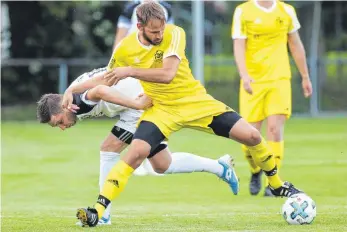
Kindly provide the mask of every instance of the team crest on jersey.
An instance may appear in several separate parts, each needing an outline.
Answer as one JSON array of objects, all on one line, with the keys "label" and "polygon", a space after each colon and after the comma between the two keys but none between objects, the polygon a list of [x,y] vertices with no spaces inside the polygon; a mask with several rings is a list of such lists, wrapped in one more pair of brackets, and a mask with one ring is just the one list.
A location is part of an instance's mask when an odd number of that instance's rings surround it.
[{"label": "team crest on jersey", "polygon": [[277,27],[278,26],[282,26],[284,22],[284,21],[281,17],[277,17],[276,20]]},{"label": "team crest on jersey", "polygon": [[154,56],[155,63],[156,62],[162,62],[163,58],[163,53],[165,53],[161,50],[157,50]]}]

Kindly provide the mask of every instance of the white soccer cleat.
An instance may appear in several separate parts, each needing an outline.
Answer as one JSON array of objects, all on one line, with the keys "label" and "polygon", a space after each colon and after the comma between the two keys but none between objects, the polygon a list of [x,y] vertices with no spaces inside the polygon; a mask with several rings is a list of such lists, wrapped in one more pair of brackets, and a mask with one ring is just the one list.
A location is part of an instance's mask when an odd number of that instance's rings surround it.
[{"label": "white soccer cleat", "polygon": [[143,163],[136,169],[135,169],[133,174],[136,176],[143,176],[148,175],[148,172],[145,168],[143,164]]},{"label": "white soccer cleat", "polygon": [[233,159],[230,155],[226,154],[218,159],[219,164],[220,164],[223,166],[224,170],[222,175],[221,178],[224,181],[229,185],[234,195],[237,195],[239,191],[239,181],[235,171],[233,167],[234,166]]},{"label": "white soccer cleat", "polygon": [[148,175],[157,176],[162,176],[165,174],[160,174],[154,171],[154,170],[149,160],[147,159],[145,160],[144,160],[142,164],[136,169],[135,170],[133,174],[137,176],[144,176]]},{"label": "white soccer cleat", "polygon": [[162,176],[165,174],[162,174],[155,172],[152,166],[152,165],[148,159],[146,159],[145,161],[144,159],[143,166],[146,171],[147,171],[148,175],[157,176]]}]

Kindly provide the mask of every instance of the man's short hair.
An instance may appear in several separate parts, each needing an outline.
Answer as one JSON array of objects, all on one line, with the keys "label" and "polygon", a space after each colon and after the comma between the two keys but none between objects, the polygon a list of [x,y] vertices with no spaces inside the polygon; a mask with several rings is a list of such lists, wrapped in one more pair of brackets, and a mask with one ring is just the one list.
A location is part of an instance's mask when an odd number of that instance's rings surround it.
[{"label": "man's short hair", "polygon": [[61,104],[62,96],[59,94],[55,94],[49,93],[51,94],[44,94],[37,103],[37,119],[38,119],[40,123],[47,123],[51,120],[51,116],[54,115],[61,113],[63,110]]},{"label": "man's short hair", "polygon": [[136,14],[138,21],[139,22],[143,25],[147,25],[148,21],[152,19],[156,19],[160,20],[164,22],[166,21],[165,13],[162,6],[158,3],[154,1],[147,1],[149,2],[144,2],[138,6],[136,10]]}]

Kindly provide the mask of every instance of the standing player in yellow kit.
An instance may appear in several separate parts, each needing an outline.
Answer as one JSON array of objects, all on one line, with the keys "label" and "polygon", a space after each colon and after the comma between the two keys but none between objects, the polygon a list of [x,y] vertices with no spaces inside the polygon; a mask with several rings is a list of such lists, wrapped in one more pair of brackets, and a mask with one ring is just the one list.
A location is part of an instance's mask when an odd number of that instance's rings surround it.
[{"label": "standing player in yellow kit", "polygon": [[[166,25],[164,12],[161,6],[154,2],[142,3],[137,9],[138,27],[139,31],[134,33],[123,39],[115,49],[108,66],[109,71],[104,77],[112,83],[129,76],[140,80],[146,94],[152,98],[153,107],[146,110],[143,114],[128,151],[118,163],[111,170],[96,203],[93,208],[80,208],[77,212],[78,219],[86,226],[95,226],[110,202],[122,192],[133,172],[149,154],[151,150],[156,149],[164,139],[168,138],[171,134],[185,127],[193,128],[237,141],[246,145],[255,161],[267,175],[273,194],[277,196],[288,197],[301,192],[290,183],[282,181],[278,174],[273,154],[269,150],[267,144],[258,131],[243,119],[234,111],[223,103],[214,99],[211,95],[207,94],[205,89],[199,81],[195,80],[191,72],[185,53],[185,47],[186,41],[184,29],[174,25]],[[227,182],[235,196],[239,191],[239,185],[237,177],[231,165],[227,167],[221,178]],[[163,169],[171,170],[171,157],[166,155],[154,155],[151,161],[161,163]],[[221,162],[226,166],[227,162]]]},{"label": "standing player in yellow kit", "polygon": [[[298,33],[300,26],[295,10],[292,6],[277,0],[251,0],[238,6],[234,13],[232,28],[232,36],[234,43],[234,52],[237,65],[241,77],[240,96],[240,114],[249,122],[260,131],[263,121],[267,120],[267,140],[270,147],[275,156],[277,167],[279,170],[283,156],[284,145],[283,140],[283,134],[285,121],[290,117],[292,108],[291,103],[291,74],[287,46],[288,43],[292,55],[295,61],[302,78],[302,86],[305,97],[309,97],[312,93],[312,89],[307,66],[304,48]],[[252,195],[257,195],[261,188],[261,178],[262,170],[255,162],[246,146],[241,146],[249,163],[252,174],[250,185],[250,191]],[[269,186],[266,186],[264,196],[272,196]]]}]

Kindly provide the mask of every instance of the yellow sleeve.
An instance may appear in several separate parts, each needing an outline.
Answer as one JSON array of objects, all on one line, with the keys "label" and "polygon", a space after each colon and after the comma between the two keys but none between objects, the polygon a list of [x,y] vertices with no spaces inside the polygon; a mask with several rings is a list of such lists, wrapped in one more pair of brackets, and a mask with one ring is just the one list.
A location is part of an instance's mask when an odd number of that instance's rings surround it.
[{"label": "yellow sleeve", "polygon": [[243,15],[243,11],[241,7],[237,7],[235,10],[233,17],[233,19],[231,31],[231,37],[234,39],[245,39],[247,38],[247,34],[246,25]]},{"label": "yellow sleeve", "polygon": [[124,53],[121,44],[123,43],[119,43],[114,50],[110,60],[107,66],[107,71],[108,71],[114,68],[118,67],[122,67],[127,66],[124,60]]},{"label": "yellow sleeve", "polygon": [[291,22],[288,29],[288,33],[292,33],[297,31],[299,30],[301,26],[297,17],[295,9],[291,6],[287,4],[284,5],[285,10],[289,16],[291,20]]},{"label": "yellow sleeve", "polygon": [[164,59],[170,56],[177,56],[181,61],[181,58],[185,56],[186,40],[186,36],[185,32],[182,28],[176,27],[172,30],[171,35],[171,39],[170,43],[167,47],[167,48],[164,52],[163,59]]}]

